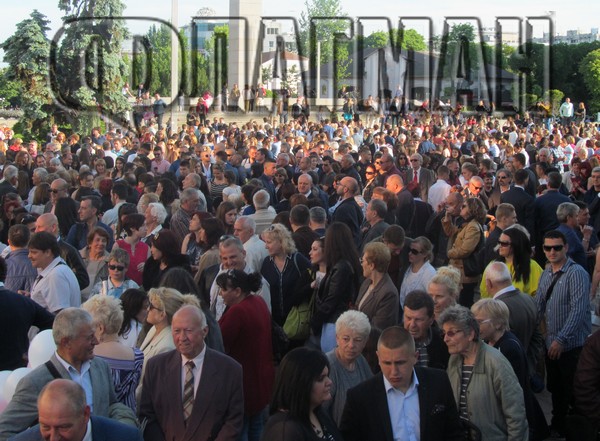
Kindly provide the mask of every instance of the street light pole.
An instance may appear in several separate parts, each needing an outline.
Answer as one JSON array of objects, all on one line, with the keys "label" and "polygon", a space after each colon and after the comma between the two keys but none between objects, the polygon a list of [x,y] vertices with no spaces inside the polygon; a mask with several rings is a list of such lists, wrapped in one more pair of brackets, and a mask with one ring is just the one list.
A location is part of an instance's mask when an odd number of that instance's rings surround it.
[{"label": "street light pole", "polygon": [[176,106],[178,105],[177,100],[178,91],[179,69],[178,20],[178,0],[171,0],[171,24],[173,28],[172,32],[176,32],[176,34],[171,36],[171,128],[172,132],[175,132],[178,126],[177,121],[177,111]]}]

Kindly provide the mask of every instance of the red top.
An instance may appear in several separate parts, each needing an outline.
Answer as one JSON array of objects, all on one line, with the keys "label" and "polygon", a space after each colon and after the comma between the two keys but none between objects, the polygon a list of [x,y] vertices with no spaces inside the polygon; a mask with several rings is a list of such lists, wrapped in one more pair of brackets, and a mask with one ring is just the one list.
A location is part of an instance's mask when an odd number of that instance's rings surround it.
[{"label": "red top", "polygon": [[130,263],[126,275],[130,279],[134,281],[139,285],[142,286],[142,272],[137,269],[139,264],[146,261],[148,257],[149,248],[148,245],[140,241],[135,245],[135,254],[132,253],[131,247],[125,240],[121,239],[116,241],[118,247],[126,251],[130,257]]},{"label": "red top", "polygon": [[270,401],[275,373],[273,358],[271,338],[271,316],[263,299],[256,295],[251,294],[239,303],[228,308],[219,321],[226,354],[230,356],[243,366],[243,384],[245,413],[250,416],[254,415],[264,409]]}]

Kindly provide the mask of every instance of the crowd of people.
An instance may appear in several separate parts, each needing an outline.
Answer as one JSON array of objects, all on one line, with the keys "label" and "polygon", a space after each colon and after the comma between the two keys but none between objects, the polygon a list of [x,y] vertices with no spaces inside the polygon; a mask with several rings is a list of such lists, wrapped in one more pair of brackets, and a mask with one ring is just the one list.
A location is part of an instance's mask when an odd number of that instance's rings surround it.
[{"label": "crowd of people", "polygon": [[[442,111],[378,113],[312,121],[306,111],[277,122],[268,117],[243,124],[212,118],[192,106],[182,127],[164,130],[161,117],[139,126],[140,132],[95,127],[90,133],[64,133],[53,125],[46,139],[22,141],[8,131],[1,141],[0,280],[0,371],[26,366],[29,328],[52,329],[57,352],[22,380],[0,418],[0,441],[64,430],[56,421],[67,414],[81,433],[115,425],[115,437],[129,432],[115,421],[139,427],[144,440],[222,439],[234,441],[430,439],[543,440],[552,434],[578,440],[584,427],[591,441],[600,425],[599,337],[591,331],[600,280],[600,135],[595,125],[567,118],[549,123],[527,115],[497,120],[484,111],[472,116]],[[552,420],[547,422],[535,395],[546,387],[552,396]],[[59,400],[53,413],[47,398],[61,393],[72,398],[72,406]]]}]

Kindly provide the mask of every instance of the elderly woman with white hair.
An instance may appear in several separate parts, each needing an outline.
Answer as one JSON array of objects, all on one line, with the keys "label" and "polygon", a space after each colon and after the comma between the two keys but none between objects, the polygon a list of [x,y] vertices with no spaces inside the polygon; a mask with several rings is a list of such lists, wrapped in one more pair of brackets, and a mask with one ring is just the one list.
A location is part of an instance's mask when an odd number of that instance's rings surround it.
[{"label": "elderly woman with white hair", "polygon": [[339,425],[340,424],[348,390],[373,376],[371,369],[362,353],[369,338],[371,327],[368,317],[360,311],[350,310],[340,315],[335,324],[337,347],[326,354],[330,364],[329,377],[333,383],[330,390],[332,398],[323,404],[324,410],[328,411],[333,420]]},{"label": "elderly woman with white hair", "polygon": [[123,313],[120,300],[111,296],[94,296],[82,305],[83,309],[90,313],[93,319],[95,327],[95,335],[99,343],[94,348],[94,355],[104,360],[110,367],[117,398],[120,402],[131,408],[135,413],[136,407],[135,391],[140,381],[144,359],[144,354],[140,349],[127,346],[120,339],[118,335],[123,321]]},{"label": "elderly woman with white hair", "polygon": [[549,436],[549,432],[547,422],[538,402],[530,387],[529,374],[526,352],[518,337],[509,330],[509,310],[507,305],[502,301],[488,298],[480,300],[470,307],[480,327],[480,338],[498,350],[504,355],[511,365],[523,391],[530,435],[529,440],[542,440]]},{"label": "elderly woman with white hair", "polygon": [[450,356],[447,371],[460,416],[479,429],[487,441],[526,440],[528,433],[528,424],[525,415],[525,404],[523,391],[508,360],[498,351],[481,341],[479,324],[472,312],[465,307],[457,305],[444,310],[439,320]]},{"label": "elderly woman with white hair", "polygon": [[145,218],[145,222],[147,233],[147,235],[141,240],[149,246],[151,246],[154,236],[163,228],[162,225],[165,221],[168,215],[167,211],[163,204],[159,202],[152,202],[154,203],[149,203],[144,214]]}]

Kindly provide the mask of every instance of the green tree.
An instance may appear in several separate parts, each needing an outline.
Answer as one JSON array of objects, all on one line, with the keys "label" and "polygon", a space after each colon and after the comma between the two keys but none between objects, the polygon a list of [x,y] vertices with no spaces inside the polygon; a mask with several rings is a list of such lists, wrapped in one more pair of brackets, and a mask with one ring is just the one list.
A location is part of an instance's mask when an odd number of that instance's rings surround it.
[{"label": "green tree", "polygon": [[[202,60],[204,68],[206,72],[206,84],[199,90],[210,89],[219,89],[227,84],[228,72],[228,66],[227,62],[228,58],[229,38],[229,25],[223,25],[215,27],[212,35],[206,43],[206,49],[209,55]],[[215,51],[218,48],[217,43],[218,40],[223,41],[223,48],[217,59]],[[221,90],[214,90],[214,95],[218,94]],[[219,58],[222,62],[216,63]],[[203,82],[199,80],[199,85]]]},{"label": "green tree", "polygon": [[45,26],[48,22],[38,11],[34,11],[29,18],[17,24],[17,31],[0,45],[4,52],[4,61],[10,65],[3,76],[8,81],[13,81],[18,84],[18,89],[21,93],[21,105],[24,115],[20,121],[24,137],[39,137],[48,126],[52,117],[52,96],[47,82],[49,73],[48,58],[50,51],[50,44],[44,32]]},{"label": "green tree", "polygon": [[[423,36],[413,29],[402,29],[404,30],[393,29],[392,32],[395,46],[400,43],[400,46],[403,50],[408,49],[408,50],[423,51],[427,50],[427,45]],[[364,39],[364,48],[384,48],[390,45],[390,33],[385,31],[375,31]]]},{"label": "green tree", "polygon": [[[338,33],[342,33],[348,29],[348,21],[341,19],[347,17],[347,13],[343,12],[340,0],[305,0],[306,11],[302,12],[299,22],[300,26],[300,43],[301,49],[300,53],[306,56],[306,54],[313,60],[316,55],[317,40],[321,43],[321,52],[320,63],[324,64],[332,60],[334,36]],[[311,19],[320,17],[327,18],[312,22]],[[314,28],[314,39],[311,35]]]},{"label": "green tree", "polygon": [[582,74],[584,83],[592,98],[589,108],[593,111],[597,111],[600,110],[600,49],[596,49],[588,53],[581,62],[579,68],[579,72]]},{"label": "green tree", "polygon": [[10,68],[2,68],[0,71],[0,108],[13,107],[22,107],[22,92],[21,83],[18,81],[9,79],[9,74]]},{"label": "green tree", "polygon": [[565,95],[561,90],[551,89],[546,92],[542,97],[542,101],[550,105],[550,110],[552,115],[557,116],[559,113],[559,109]]},{"label": "green tree", "polygon": [[56,82],[55,89],[61,92],[61,100],[69,109],[73,129],[82,133],[87,131],[98,122],[99,113],[103,118],[118,119],[130,107],[126,99],[121,93],[121,89],[128,76],[128,68],[121,55],[121,47],[128,33],[124,22],[121,18],[125,5],[119,0],[59,0],[59,8],[64,12],[67,23],[64,38],[60,47],[57,65],[52,67],[56,70]]}]

